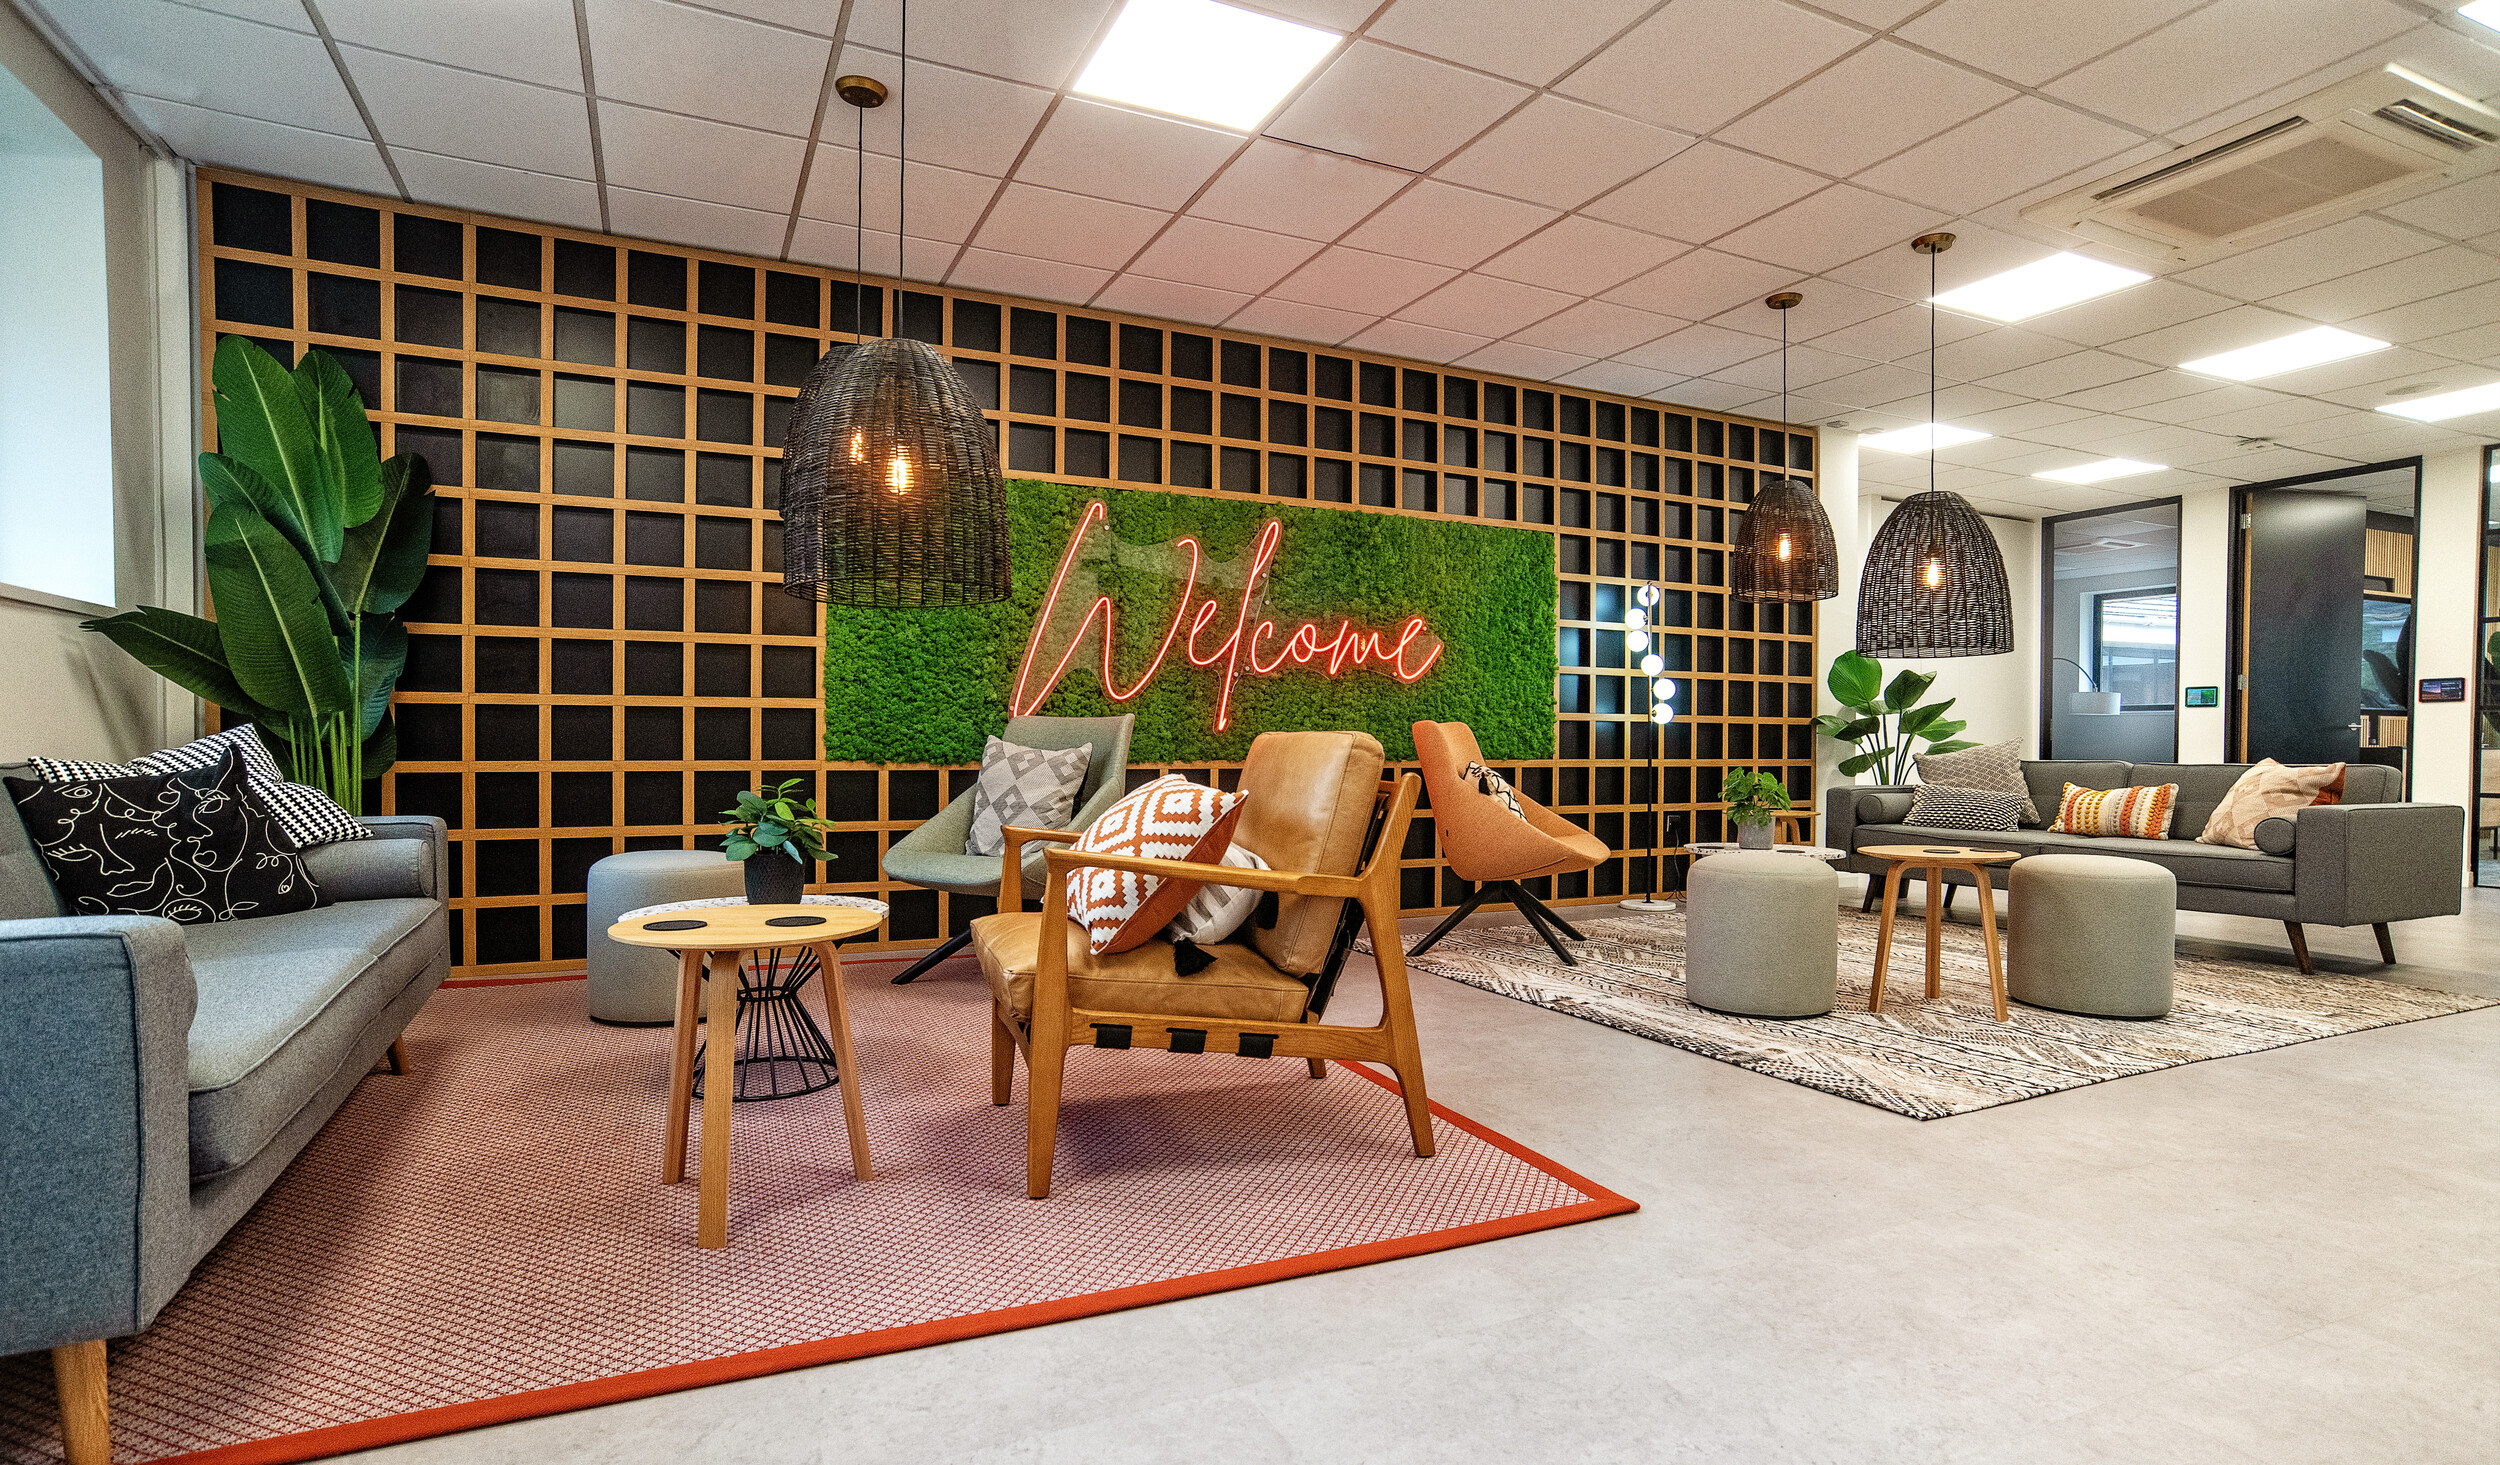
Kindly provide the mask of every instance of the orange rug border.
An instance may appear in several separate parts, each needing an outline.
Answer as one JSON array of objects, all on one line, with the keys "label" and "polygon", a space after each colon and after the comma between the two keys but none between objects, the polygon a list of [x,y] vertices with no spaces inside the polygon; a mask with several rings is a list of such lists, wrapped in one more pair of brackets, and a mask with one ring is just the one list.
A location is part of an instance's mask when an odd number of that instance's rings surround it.
[{"label": "orange rug border", "polygon": [[[1581,1192],[1587,1201],[1511,1217],[1036,1303],[663,1367],[156,1458],[167,1465],[285,1465],[526,1419],[543,1417],[809,1367],[904,1351],[1437,1252],[1638,1211],[1640,1204],[1589,1180],[1559,1163],[1434,1101],[1427,1101],[1432,1115]],[[507,986],[585,979],[579,974],[448,980],[445,987]],[[1333,1059],[1332,1065],[1400,1094],[1398,1083],[1360,1063]]]}]

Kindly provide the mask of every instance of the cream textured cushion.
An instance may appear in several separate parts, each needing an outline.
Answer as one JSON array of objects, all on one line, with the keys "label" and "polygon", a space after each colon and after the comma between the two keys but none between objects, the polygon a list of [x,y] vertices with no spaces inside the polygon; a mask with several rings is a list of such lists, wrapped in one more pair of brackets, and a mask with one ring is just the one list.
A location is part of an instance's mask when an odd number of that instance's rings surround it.
[{"label": "cream textured cushion", "polygon": [[2178,783],[2099,790],[2064,784],[2058,815],[2047,832],[2093,837],[2117,837],[2167,840],[2180,789]]},{"label": "cream textured cushion", "polygon": [[[1165,775],[1127,795],[1096,821],[1074,845],[1078,851],[1208,864],[1221,861],[1246,798],[1192,782],[1178,775]],[[1087,930],[1092,952],[1100,954],[1127,951],[1143,944],[1175,917],[1200,887],[1200,883],[1098,868],[1081,868],[1071,880],[1070,915]]]},{"label": "cream textured cushion", "polygon": [[976,785],[971,825],[964,852],[977,856],[997,856],[1003,854],[1005,826],[1051,829],[1064,829],[1074,808],[1092,754],[1091,743],[1064,750],[1036,749],[1013,744],[993,736],[987,739]]},{"label": "cream textured cushion", "polygon": [[1950,753],[1921,755],[1915,759],[1920,782],[1964,788],[2020,795],[2019,819],[2025,825],[2037,825],[2042,821],[2022,774],[2019,739]]},{"label": "cream textured cushion", "polygon": [[2269,758],[2247,769],[2216,808],[2197,842],[2256,850],[2255,828],[2268,818],[2293,816],[2297,810],[2315,803],[2321,793],[2338,784],[2346,772],[2344,763],[2290,767]]},{"label": "cream textured cushion", "polygon": [[[1208,883],[1199,886],[1181,913],[1172,920],[1163,933],[1170,941],[1209,944],[1223,941],[1234,934],[1256,909],[1264,893],[1254,889]],[[1271,868],[1257,855],[1236,842],[1226,849],[1220,863],[1234,868],[1264,870]]]}]

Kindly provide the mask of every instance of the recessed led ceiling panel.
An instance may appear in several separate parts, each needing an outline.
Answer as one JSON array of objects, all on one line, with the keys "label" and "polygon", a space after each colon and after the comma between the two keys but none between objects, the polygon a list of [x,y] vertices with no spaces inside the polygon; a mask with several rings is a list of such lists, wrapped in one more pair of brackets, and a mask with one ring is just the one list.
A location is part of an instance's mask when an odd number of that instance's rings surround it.
[{"label": "recessed led ceiling panel", "polygon": [[1129,0],[1074,88],[1077,93],[1246,131],[1255,130],[1280,102],[1343,38],[1335,34],[1208,0]]},{"label": "recessed led ceiling panel", "polygon": [[2165,465],[2118,458],[2102,460],[2035,474],[2036,478],[2079,484],[2085,484],[2164,470]]},{"label": "recessed led ceiling panel", "polygon": [[2023,320],[2138,284],[2150,278],[2148,273],[2110,264],[2070,252],[2062,252],[1932,297],[1935,305],[2009,322]]},{"label": "recessed led ceiling panel", "polygon": [[1947,425],[1930,423],[1860,438],[1860,446],[1896,453],[1925,452],[1932,446],[1941,449],[1989,438],[1991,434]]},{"label": "recessed led ceiling panel", "polygon": [[2329,327],[2320,327],[2181,364],[2181,370],[2239,381],[2253,380],[2386,349],[2390,343]]},{"label": "recessed led ceiling panel", "polygon": [[2375,410],[2425,422],[2436,422],[2479,413],[2500,410],[2500,381],[2480,386],[2423,398],[2380,406]]}]

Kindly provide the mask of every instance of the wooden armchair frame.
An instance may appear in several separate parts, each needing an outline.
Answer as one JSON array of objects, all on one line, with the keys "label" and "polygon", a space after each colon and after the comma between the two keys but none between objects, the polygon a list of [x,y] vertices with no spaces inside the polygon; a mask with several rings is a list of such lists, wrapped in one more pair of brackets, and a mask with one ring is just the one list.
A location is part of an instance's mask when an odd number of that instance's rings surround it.
[{"label": "wooden armchair frame", "polygon": [[[1417,774],[1381,782],[1375,807],[1382,810],[1368,860],[1360,874],[1341,876],[1140,858],[1054,849],[1044,855],[1048,874],[1029,1019],[1019,1023],[1002,996],[994,999],[992,1103],[1010,1104],[1015,1056],[1022,1051],[1028,1072],[1028,1195],[1040,1200],[1049,1194],[1067,1049],[1078,1045],[1306,1058],[1313,1078],[1324,1077],[1326,1059],[1361,1059],[1385,1065],[1397,1076],[1417,1156],[1435,1153],[1430,1115],[1399,931],[1399,854],[1423,785]],[[1247,889],[1350,900],[1370,932],[1382,989],[1382,1020],[1367,1028],[1320,1022],[1338,964],[1350,944],[1352,921],[1344,921],[1327,967],[1315,976],[1313,1004],[1299,1024],[1182,1015],[1094,1011],[1071,1006],[1067,959],[1068,879],[1079,868],[1103,868]],[[1081,833],[1012,827],[1005,830],[1007,868],[1015,868],[1025,841],[1073,843]]]}]

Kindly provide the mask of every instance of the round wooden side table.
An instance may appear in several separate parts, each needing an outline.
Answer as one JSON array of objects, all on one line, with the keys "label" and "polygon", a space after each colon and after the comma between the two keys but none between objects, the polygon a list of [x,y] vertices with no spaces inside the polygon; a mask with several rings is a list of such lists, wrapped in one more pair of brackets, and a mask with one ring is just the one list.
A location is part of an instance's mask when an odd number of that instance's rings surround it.
[{"label": "round wooden side table", "polygon": [[694,1084],[699,978],[709,971],[708,1023],[714,1039],[706,1046],[697,1245],[718,1249],[728,1245],[727,1207],[732,1103],[736,1093],[735,1038],[742,967],[749,953],[794,947],[809,948],[822,969],[830,1031],[855,1178],[869,1180],[871,1169],[847,1004],[836,942],[876,929],[882,913],[847,905],[733,905],[642,915],[608,928],[607,937],[620,943],[675,951],[680,961],[662,1178],[668,1185],[682,1182]]},{"label": "round wooden side table", "polygon": [[1975,883],[1988,963],[1995,1021],[2009,1022],[2003,959],[1997,928],[1989,868],[2021,858],[2017,852],[1940,845],[1885,845],[1859,848],[1855,853],[1888,862],[1870,992],[1869,1011],[1881,1011],[1898,898],[1909,871],[1922,871],[1925,885],[1926,996],[1941,996],[1941,949],[1942,903],[1938,897],[1946,870],[1960,870],[1970,875]]}]

